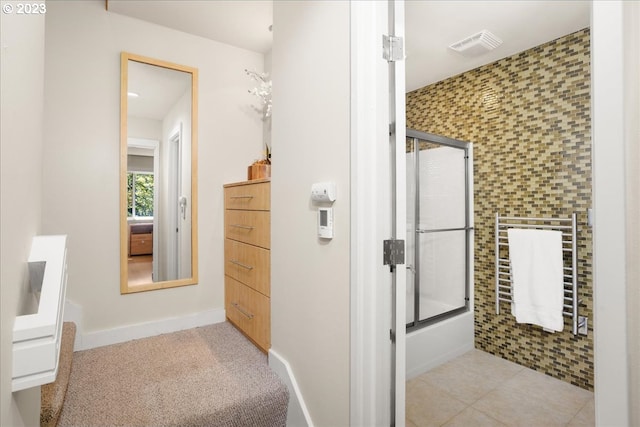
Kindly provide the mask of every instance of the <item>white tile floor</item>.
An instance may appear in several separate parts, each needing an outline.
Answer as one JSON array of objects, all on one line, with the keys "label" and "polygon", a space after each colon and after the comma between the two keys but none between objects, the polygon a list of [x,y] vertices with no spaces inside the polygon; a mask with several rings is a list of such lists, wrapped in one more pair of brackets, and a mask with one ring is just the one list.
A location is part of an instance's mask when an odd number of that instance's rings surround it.
[{"label": "white tile floor", "polygon": [[594,398],[593,393],[479,350],[473,350],[407,382],[406,397],[406,427],[441,426],[525,426],[530,427],[571,426],[594,426]]}]

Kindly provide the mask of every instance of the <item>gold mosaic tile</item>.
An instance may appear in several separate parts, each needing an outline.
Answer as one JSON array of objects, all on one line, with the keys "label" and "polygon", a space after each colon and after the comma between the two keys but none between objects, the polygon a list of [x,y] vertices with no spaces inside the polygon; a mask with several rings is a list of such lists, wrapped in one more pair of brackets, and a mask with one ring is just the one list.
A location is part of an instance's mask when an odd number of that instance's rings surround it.
[{"label": "gold mosaic tile", "polygon": [[565,318],[565,331],[551,334],[535,326],[516,324],[506,304],[500,315],[495,314],[494,255],[494,221],[496,211],[503,215],[544,217],[553,216],[567,217],[573,212],[578,213],[578,277],[581,301],[580,314],[588,317],[590,327],[593,321],[592,264],[592,233],[586,222],[587,211],[591,203],[590,39],[589,29],[585,29],[540,46],[420,89],[407,94],[407,127],[472,142],[474,146],[475,293],[475,343],[478,348],[586,389],[593,390],[593,330],[586,336],[572,336],[570,318]]}]

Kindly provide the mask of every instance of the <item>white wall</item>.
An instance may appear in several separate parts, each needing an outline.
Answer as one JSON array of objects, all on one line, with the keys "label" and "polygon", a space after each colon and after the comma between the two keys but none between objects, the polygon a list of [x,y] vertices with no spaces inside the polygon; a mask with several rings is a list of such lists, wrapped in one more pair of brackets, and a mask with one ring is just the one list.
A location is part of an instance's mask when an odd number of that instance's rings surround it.
[{"label": "white wall", "polygon": [[[272,120],[270,116],[263,121],[263,141],[266,146],[271,147],[271,134]],[[271,50],[264,54],[264,72],[269,74],[270,79],[272,76],[272,52]]]},{"label": "white wall", "polygon": [[[349,179],[350,127],[349,2],[306,1],[302,2],[276,1],[274,5],[274,39],[272,56],[274,109],[272,127],[273,152],[271,222],[271,259],[272,349],[289,362],[314,424],[320,426],[349,425],[349,258],[350,212]],[[311,183],[328,180],[337,183],[337,199],[334,205],[335,238],[328,241],[318,240],[316,222],[317,208],[310,203]]]},{"label": "white wall", "polygon": [[637,45],[633,25],[627,28],[626,23],[637,22],[637,15],[631,19],[624,19],[635,7],[623,1],[594,1],[592,8],[592,105],[594,225],[594,336],[595,412],[597,425],[618,426],[634,425],[630,422],[632,413],[638,416],[638,403],[630,400],[638,388],[630,383],[638,376],[637,334],[637,324],[632,324],[637,315],[626,311],[637,306],[637,302],[626,303],[628,298],[638,294],[638,282],[630,280],[638,274],[637,257],[632,266],[627,265],[628,256],[638,252],[628,242],[638,240],[638,235],[627,240],[628,232],[637,231],[637,194],[627,201],[627,189],[638,176],[638,164],[626,163],[629,148],[638,143],[638,134],[633,135],[631,130],[637,131],[637,116],[631,116],[631,106],[637,112],[638,98],[637,75],[629,72],[639,69],[637,51],[631,59],[625,58],[625,50]]},{"label": "white wall", "polygon": [[128,117],[127,122],[129,138],[136,138],[157,140],[161,140],[162,136],[162,122],[158,120],[138,117]]},{"label": "white wall", "polygon": [[[255,99],[247,92],[252,84],[243,69],[262,70],[264,55],[233,47],[105,11],[104,0],[58,1],[47,3],[46,25],[45,126],[43,209],[43,230],[48,233],[68,233],[69,257],[68,299],[81,306],[84,312],[84,333],[195,313],[223,306],[223,183],[246,179],[246,167],[261,154],[262,121],[251,107]],[[121,50],[194,67],[199,69],[199,252],[199,285],[120,296],[119,291],[119,106]]]},{"label": "white wall", "polygon": [[[12,394],[11,389],[12,365],[12,341],[14,318],[24,313],[33,297],[28,291],[27,260],[31,245],[32,237],[40,232],[40,222],[42,187],[42,159],[44,51],[45,16],[2,13],[0,17],[1,38],[0,83],[1,104],[0,165],[0,266],[0,299],[1,303],[0,318],[1,327],[0,336],[0,425],[5,426],[39,425],[40,397],[40,386]],[[11,3],[15,8],[17,2],[2,2],[3,6]]]},{"label": "white wall", "polygon": [[628,342],[630,358],[630,425],[640,425],[640,265],[638,261],[640,257],[640,120],[640,82],[638,78],[640,74],[640,2],[625,2],[624,9],[625,47],[624,45],[625,71],[624,79],[626,87],[625,94],[625,150],[626,168],[627,248],[627,280]]}]

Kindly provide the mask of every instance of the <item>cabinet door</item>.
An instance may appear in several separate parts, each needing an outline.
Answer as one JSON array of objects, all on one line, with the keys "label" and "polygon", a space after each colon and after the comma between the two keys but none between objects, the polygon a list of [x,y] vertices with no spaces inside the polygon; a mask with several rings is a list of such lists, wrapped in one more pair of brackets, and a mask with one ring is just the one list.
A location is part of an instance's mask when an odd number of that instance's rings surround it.
[{"label": "cabinet door", "polygon": [[270,210],[270,183],[268,182],[255,184],[225,187],[224,193],[225,195],[225,209],[256,210]]},{"label": "cabinet door", "polygon": [[225,213],[225,234],[226,238],[262,247],[269,250],[270,244],[270,212],[266,211],[227,210]]},{"label": "cabinet door", "polygon": [[225,275],[225,306],[227,318],[240,329],[253,341],[266,352],[270,347],[270,299],[235,280]]},{"label": "cabinet door", "polygon": [[270,251],[266,249],[250,245],[229,239],[225,239],[225,274],[241,282],[266,296],[270,296]]}]

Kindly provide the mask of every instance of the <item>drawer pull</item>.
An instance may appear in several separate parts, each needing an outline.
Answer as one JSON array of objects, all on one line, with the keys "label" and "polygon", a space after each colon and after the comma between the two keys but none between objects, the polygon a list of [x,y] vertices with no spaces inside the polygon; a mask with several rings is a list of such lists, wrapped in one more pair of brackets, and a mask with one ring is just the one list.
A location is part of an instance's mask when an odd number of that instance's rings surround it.
[{"label": "drawer pull", "polygon": [[236,260],[230,260],[231,263],[238,266],[242,267],[248,270],[251,270],[255,267],[248,265],[244,264]]},{"label": "drawer pull", "polygon": [[254,315],[242,309],[238,303],[232,303],[232,307],[233,305],[238,311],[249,319],[253,319]]},{"label": "drawer pull", "polygon": [[244,225],[238,224],[231,224],[232,228],[233,227],[244,229],[252,230],[256,227]]},{"label": "drawer pull", "polygon": [[239,199],[248,198],[250,199],[255,197],[252,195],[239,195],[237,196],[230,196],[230,199]]}]

